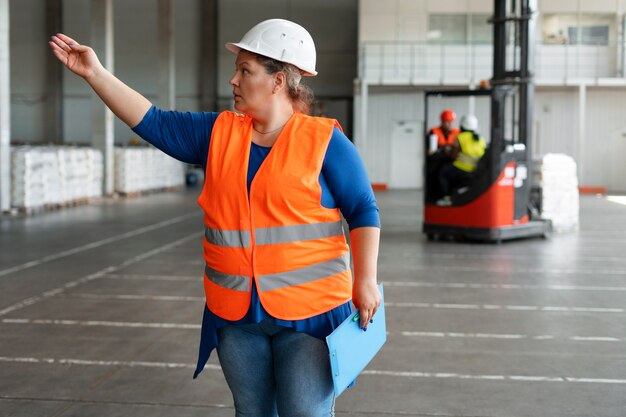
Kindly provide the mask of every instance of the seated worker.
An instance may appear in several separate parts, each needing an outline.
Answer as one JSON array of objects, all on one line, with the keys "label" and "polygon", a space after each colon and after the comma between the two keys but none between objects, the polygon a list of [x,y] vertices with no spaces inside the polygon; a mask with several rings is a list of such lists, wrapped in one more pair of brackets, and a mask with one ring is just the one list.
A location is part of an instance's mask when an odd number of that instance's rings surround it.
[{"label": "seated worker", "polygon": [[452,146],[460,130],[452,125],[456,117],[455,111],[448,109],[444,109],[440,115],[441,122],[439,126],[432,128],[428,133],[426,142],[428,146],[427,171],[427,182],[426,187],[427,197],[427,201],[434,202],[443,195],[438,188],[438,181],[437,179],[438,173],[442,166],[452,163],[451,153],[453,148]]},{"label": "seated worker", "polygon": [[461,125],[461,130],[453,144],[451,155],[455,160],[451,164],[445,165],[439,170],[438,179],[440,190],[443,194],[443,197],[437,200],[436,204],[442,206],[448,206],[452,204],[450,195],[452,185],[461,181],[472,178],[472,173],[476,171],[479,160],[484,155],[486,148],[485,140],[477,133],[478,127],[478,119],[473,115],[466,115],[462,118]]},{"label": "seated worker", "polygon": [[449,109],[445,109],[440,115],[441,122],[439,126],[432,128],[429,132],[429,154],[433,154],[437,152],[449,153],[456,137],[461,130],[452,126],[452,124],[456,118],[455,112]]}]

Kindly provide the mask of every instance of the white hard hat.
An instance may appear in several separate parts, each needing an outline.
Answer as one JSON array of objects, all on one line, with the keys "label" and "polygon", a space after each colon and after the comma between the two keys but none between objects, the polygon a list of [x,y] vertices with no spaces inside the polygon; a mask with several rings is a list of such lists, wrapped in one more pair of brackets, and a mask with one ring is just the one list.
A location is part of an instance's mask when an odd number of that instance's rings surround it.
[{"label": "white hard hat", "polygon": [[461,124],[461,128],[465,130],[474,131],[478,130],[478,119],[473,115],[465,115],[462,117]]},{"label": "white hard hat", "polygon": [[289,63],[304,71],[304,75],[315,76],[316,52],[314,42],[308,31],[296,23],[282,19],[270,19],[259,23],[250,29],[243,37],[239,43],[225,43],[226,48],[236,54],[242,49],[283,62]]}]

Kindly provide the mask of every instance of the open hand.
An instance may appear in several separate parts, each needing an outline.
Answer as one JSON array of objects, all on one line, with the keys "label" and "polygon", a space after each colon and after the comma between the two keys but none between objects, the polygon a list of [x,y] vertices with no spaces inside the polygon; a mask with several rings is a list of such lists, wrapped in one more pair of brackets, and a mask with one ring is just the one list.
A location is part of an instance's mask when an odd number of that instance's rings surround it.
[{"label": "open hand", "polygon": [[62,63],[71,71],[80,76],[87,79],[93,76],[96,71],[103,67],[102,66],[92,48],[80,44],[71,38],[63,34],[59,33],[51,37],[49,44],[56,58]]}]

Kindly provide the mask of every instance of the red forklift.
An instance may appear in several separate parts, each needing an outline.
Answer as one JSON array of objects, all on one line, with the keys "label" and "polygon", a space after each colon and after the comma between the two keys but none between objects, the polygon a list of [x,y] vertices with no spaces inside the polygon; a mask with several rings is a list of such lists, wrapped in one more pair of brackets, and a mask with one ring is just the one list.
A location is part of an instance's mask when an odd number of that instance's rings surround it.
[{"label": "red forklift", "polygon": [[467,101],[471,96],[475,102],[482,101],[481,113],[490,115],[489,143],[476,169],[467,181],[453,185],[450,196],[451,206],[438,206],[433,176],[438,174],[429,167],[428,143],[424,145],[425,153],[424,215],[423,230],[429,240],[445,237],[460,238],[500,243],[504,240],[532,237],[548,237],[551,231],[551,221],[539,218],[540,201],[534,197],[542,194],[532,189],[532,123],[534,88],[532,65],[533,53],[533,36],[537,9],[535,0],[494,0],[493,31],[493,76],[487,87],[474,90],[442,90],[425,92],[425,123],[429,120],[429,109],[435,99],[443,99],[448,104],[458,99]]}]

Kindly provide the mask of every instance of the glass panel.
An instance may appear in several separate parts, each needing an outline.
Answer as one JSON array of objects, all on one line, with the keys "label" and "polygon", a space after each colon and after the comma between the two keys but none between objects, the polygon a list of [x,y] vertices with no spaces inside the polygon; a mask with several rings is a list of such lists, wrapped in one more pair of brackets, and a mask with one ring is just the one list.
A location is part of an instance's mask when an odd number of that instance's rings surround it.
[{"label": "glass panel", "polygon": [[568,44],[567,26],[577,25],[578,17],[573,14],[549,15],[543,15],[542,24],[542,39],[545,44]]},{"label": "glass panel", "polygon": [[429,25],[427,37],[429,43],[444,44],[465,44],[467,40],[467,20],[466,15],[448,14],[439,15],[437,14],[429,15]]},{"label": "glass panel", "polygon": [[506,95],[505,101],[504,134],[504,140],[505,144],[512,144],[518,142],[518,122],[517,118],[519,109],[518,108],[518,94],[517,90]]},{"label": "glass panel", "polygon": [[487,21],[490,17],[489,15],[476,14],[470,15],[471,35],[471,43],[478,44],[487,44],[491,45],[493,42],[493,26]]},{"label": "glass panel", "polygon": [[541,25],[543,42],[547,44],[578,44],[580,31],[580,42],[584,45],[608,45],[610,40],[616,36],[616,18],[615,14],[583,14],[579,16],[572,14],[549,14],[543,16]]},{"label": "glass panel", "polygon": [[[587,26],[580,28],[581,35],[580,44],[585,45],[608,45],[609,35],[609,26]],[[579,44],[578,35],[578,27],[568,27],[569,42],[572,44]]]}]

